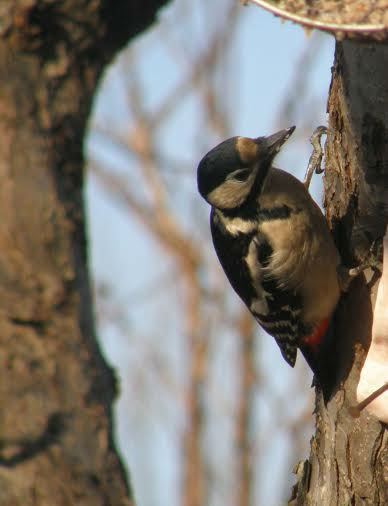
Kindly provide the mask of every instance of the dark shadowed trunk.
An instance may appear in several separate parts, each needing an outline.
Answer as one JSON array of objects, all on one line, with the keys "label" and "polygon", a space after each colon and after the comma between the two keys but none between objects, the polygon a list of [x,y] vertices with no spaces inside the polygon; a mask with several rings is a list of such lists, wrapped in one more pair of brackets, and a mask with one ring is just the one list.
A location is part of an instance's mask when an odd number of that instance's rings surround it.
[{"label": "dark shadowed trunk", "polygon": [[111,405],[116,393],[114,375],[102,358],[96,342],[88,276],[82,193],[83,175],[83,137],[97,81],[104,66],[128,39],[150,23],[163,0],[132,1],[72,0],[57,2],[45,0],[16,1],[2,0],[0,16],[0,268],[0,362],[2,373],[0,388],[0,505],[130,505],[131,498],[123,469],[112,444],[111,421]]},{"label": "dark shadowed trunk", "polygon": [[[325,201],[328,218],[334,233],[345,264],[350,265],[357,263],[366,255],[373,241],[383,236],[388,219],[388,46],[380,43],[365,43],[354,41],[337,42],[328,104],[329,132],[326,147]],[[292,505],[365,505],[382,506],[388,504],[388,439],[386,426],[364,409],[357,418],[352,415],[352,406],[357,405],[356,392],[361,370],[370,342],[374,297],[377,285],[371,277],[372,272],[366,272],[366,279],[360,278],[353,282],[349,293],[345,294],[340,304],[336,321],[337,350],[333,350],[339,370],[335,394],[326,407],[318,395],[317,402],[317,431],[312,443],[310,460],[299,468],[299,481]]]}]

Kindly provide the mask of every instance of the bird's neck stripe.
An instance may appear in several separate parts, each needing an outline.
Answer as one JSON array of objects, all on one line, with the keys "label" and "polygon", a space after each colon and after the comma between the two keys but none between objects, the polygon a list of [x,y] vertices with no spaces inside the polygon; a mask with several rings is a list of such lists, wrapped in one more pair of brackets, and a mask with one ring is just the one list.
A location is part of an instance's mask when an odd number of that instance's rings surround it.
[{"label": "bird's neck stripe", "polygon": [[271,160],[269,160],[265,163],[262,163],[257,171],[256,177],[248,196],[247,201],[256,201],[257,197],[262,191],[265,181],[268,175],[269,171],[271,167]]},{"label": "bird's neck stripe", "polygon": [[291,208],[286,205],[282,205],[284,206],[280,206],[272,208],[260,208],[258,212],[258,218],[259,222],[275,220],[280,219],[285,219],[289,218],[292,212]]}]

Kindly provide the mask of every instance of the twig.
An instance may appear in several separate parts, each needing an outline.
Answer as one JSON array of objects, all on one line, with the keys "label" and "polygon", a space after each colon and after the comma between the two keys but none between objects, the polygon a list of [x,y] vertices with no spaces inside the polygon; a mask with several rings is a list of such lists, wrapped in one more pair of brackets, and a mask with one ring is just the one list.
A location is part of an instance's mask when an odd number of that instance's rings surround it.
[{"label": "twig", "polygon": [[348,409],[351,416],[355,417],[355,418],[359,416],[362,410],[383,393],[388,390],[388,382],[384,384],[379,388],[373,392],[362,401],[354,406],[350,406]]},{"label": "twig", "polygon": [[181,261],[185,263],[191,262],[196,268],[201,261],[201,257],[200,250],[193,243],[180,232],[177,224],[173,221],[172,217],[158,215],[158,210],[139,201],[128,188],[122,178],[104,169],[96,160],[90,162],[89,168],[97,177],[107,191],[120,200],[130,209],[145,227],[156,239],[160,241],[161,245]]},{"label": "twig", "polygon": [[[179,46],[171,40],[170,32],[161,25],[162,33],[172,52],[179,64],[188,68],[188,74],[176,87],[169,95],[162,105],[154,113],[151,120],[153,125],[158,124],[176,107],[177,102],[181,99],[192,89],[196,89],[202,97],[206,112],[207,112],[208,122],[221,137],[227,136],[227,122],[225,116],[218,106],[219,101],[216,100],[216,93],[212,86],[210,77],[214,72],[217,67],[216,64],[219,60],[221,56],[226,54],[226,46],[231,43],[233,28],[237,25],[238,17],[238,6],[233,1],[227,13],[224,24],[218,29],[206,46],[206,51],[201,54],[195,61],[188,61],[187,55],[183,47]],[[223,97],[225,94],[225,81],[223,84]]]},{"label": "twig", "polygon": [[[281,125],[294,122],[297,111],[301,108],[301,97],[308,96],[309,82],[309,74],[311,74],[318,57],[318,52],[322,46],[323,38],[315,33],[309,40],[295,65],[293,73],[287,86],[287,93],[285,93],[278,111],[276,124],[279,125],[279,129],[283,128]],[[306,111],[304,110],[303,120],[306,121]],[[298,133],[301,134],[300,130],[298,125]],[[303,68],[303,72],[299,71]],[[316,117],[316,110],[315,113],[314,117]]]}]

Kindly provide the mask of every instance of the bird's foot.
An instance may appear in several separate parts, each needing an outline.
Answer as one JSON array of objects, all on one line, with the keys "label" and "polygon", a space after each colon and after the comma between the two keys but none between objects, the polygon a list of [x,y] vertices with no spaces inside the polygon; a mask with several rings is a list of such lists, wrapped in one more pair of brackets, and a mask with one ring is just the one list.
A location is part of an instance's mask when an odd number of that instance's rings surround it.
[{"label": "bird's foot", "polygon": [[321,139],[323,135],[327,134],[327,127],[323,126],[318,126],[314,131],[310,138],[310,141],[313,147],[313,151],[310,157],[304,180],[303,182],[307,190],[309,188],[312,177],[314,173],[320,174],[324,171],[321,166],[323,155],[323,150],[321,144]]},{"label": "bird's foot", "polygon": [[344,266],[340,265],[337,270],[340,282],[341,290],[345,292],[347,291],[353,279],[354,279],[362,273],[369,268],[373,270],[374,274],[373,279],[375,279],[381,275],[382,251],[383,253],[382,242],[379,238],[373,241],[373,242],[365,259],[357,266],[350,269]]}]

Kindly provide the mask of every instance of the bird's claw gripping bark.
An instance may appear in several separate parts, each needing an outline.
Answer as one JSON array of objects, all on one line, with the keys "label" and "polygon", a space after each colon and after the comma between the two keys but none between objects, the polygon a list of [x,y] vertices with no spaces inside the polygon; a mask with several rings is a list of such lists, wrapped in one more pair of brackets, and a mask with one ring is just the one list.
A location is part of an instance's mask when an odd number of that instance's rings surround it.
[{"label": "bird's claw gripping bark", "polygon": [[327,127],[323,126],[318,126],[314,131],[310,138],[310,141],[313,147],[313,151],[310,157],[304,180],[304,184],[307,190],[309,188],[312,177],[314,173],[321,174],[323,171],[321,164],[323,156],[323,150],[321,144],[321,139],[323,135],[327,134]]},{"label": "bird's claw gripping bark", "polygon": [[382,243],[380,239],[375,239],[371,245],[368,253],[364,261],[357,266],[349,269],[343,266],[338,266],[338,274],[342,291],[347,291],[352,280],[363,272],[370,267],[376,274],[381,273],[382,251]]}]

